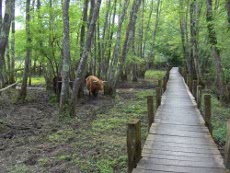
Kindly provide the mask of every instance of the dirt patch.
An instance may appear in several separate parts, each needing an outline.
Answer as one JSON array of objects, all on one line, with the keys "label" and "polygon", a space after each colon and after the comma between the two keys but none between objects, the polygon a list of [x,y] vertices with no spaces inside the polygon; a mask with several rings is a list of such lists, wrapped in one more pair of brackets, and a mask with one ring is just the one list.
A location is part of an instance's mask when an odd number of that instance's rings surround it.
[{"label": "dirt patch", "polygon": [[[109,130],[114,128],[108,125],[104,127],[107,120],[98,120],[98,115],[105,114],[110,110],[114,108],[115,105],[122,106],[129,100],[131,100],[135,97],[134,94],[140,90],[151,89],[155,87],[152,83],[144,80],[142,80],[137,83],[123,82],[119,87],[117,95],[122,102],[121,104],[115,99],[101,95],[96,99],[90,99],[86,96],[76,105],[77,117],[72,118],[68,117],[58,117],[57,104],[51,103],[47,92],[43,90],[28,90],[28,100],[23,103],[16,103],[15,99],[17,95],[17,91],[13,90],[9,90],[2,95],[0,102],[0,172],[52,172],[59,173],[69,172],[73,173],[88,172],[101,172],[105,165],[111,167],[109,159],[112,163],[114,158],[103,158],[103,154],[107,152],[114,152],[110,154],[119,159],[112,166],[114,172],[119,172],[126,167],[126,158],[119,157],[120,153],[125,153],[125,147],[113,146],[114,144],[126,141],[123,136],[115,143],[112,135],[119,134],[125,135],[125,127],[121,130],[115,128],[110,135],[100,132],[100,126]],[[119,115],[110,116],[110,120],[119,123]],[[98,165],[91,168],[88,165]],[[104,147],[102,151],[102,146]]]}]

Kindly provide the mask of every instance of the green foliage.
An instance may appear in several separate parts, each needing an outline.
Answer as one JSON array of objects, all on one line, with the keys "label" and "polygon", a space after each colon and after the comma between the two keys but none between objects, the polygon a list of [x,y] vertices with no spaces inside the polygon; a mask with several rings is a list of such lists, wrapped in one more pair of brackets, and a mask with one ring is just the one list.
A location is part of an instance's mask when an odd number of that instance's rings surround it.
[{"label": "green foliage", "polygon": [[20,164],[13,166],[13,167],[8,169],[8,172],[11,173],[30,173],[30,171],[28,167],[24,164]]},{"label": "green foliage", "polygon": [[45,157],[42,158],[41,157],[38,161],[38,164],[44,167],[49,166],[50,165],[50,161],[49,158]]},{"label": "green foliage", "polygon": [[[45,80],[43,76],[39,77],[41,76],[33,76],[31,79],[31,83],[34,87],[34,84],[36,86],[45,85]],[[17,80],[18,81],[22,81],[22,77],[18,77]]]},{"label": "green foliage", "polygon": [[[226,126],[227,121],[230,117],[230,107],[223,107],[220,102],[215,96],[216,95],[212,95],[211,102],[212,120],[211,124],[212,124],[213,137],[216,142],[220,145],[222,146],[225,144],[226,140]],[[202,96],[202,107],[201,109],[203,113],[204,111],[204,101],[203,103],[204,98]],[[202,94],[205,95],[203,94],[207,94],[206,92]]]},{"label": "green foliage", "polygon": [[47,137],[47,140],[53,143],[64,143],[68,141],[70,139],[74,137],[75,137],[76,133],[72,130],[74,129],[67,129],[63,130],[60,130],[51,134]]},{"label": "green foliage", "polygon": [[151,78],[155,80],[159,80],[163,78],[165,74],[165,71],[155,70],[147,70],[145,74],[146,79],[147,78]]}]

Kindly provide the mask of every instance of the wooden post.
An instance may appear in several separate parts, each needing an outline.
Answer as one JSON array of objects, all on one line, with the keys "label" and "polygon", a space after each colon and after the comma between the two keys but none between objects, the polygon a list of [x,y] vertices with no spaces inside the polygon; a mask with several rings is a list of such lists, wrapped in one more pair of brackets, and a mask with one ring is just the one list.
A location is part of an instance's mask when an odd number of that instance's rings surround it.
[{"label": "wooden post", "polygon": [[230,118],[227,122],[227,128],[226,141],[225,145],[224,158],[224,163],[227,169],[230,169]]},{"label": "wooden post", "polygon": [[167,91],[166,90],[167,82],[167,78],[166,75],[163,79],[163,92]]},{"label": "wooden post", "polygon": [[156,110],[161,104],[161,91],[160,87],[157,87],[156,90]]},{"label": "wooden post", "polygon": [[158,86],[160,89],[160,94],[161,96],[163,92],[162,91],[162,80],[158,80]]},{"label": "wooden post", "polygon": [[153,96],[147,96],[147,104],[148,114],[148,118],[149,130],[151,126],[154,121],[154,113],[153,100]]},{"label": "wooden post", "polygon": [[170,71],[171,70],[167,69],[166,74],[167,82],[169,79],[169,77]]},{"label": "wooden post", "polygon": [[205,117],[205,124],[208,128],[211,134],[212,134],[211,123],[211,95],[204,95],[204,100],[205,114],[204,119]]},{"label": "wooden post", "polygon": [[187,73],[188,72],[184,71],[184,77],[183,75],[185,83],[187,83]]},{"label": "wooden post", "polygon": [[188,75],[187,78],[187,84],[190,91],[192,91],[192,79],[191,75]]},{"label": "wooden post", "polygon": [[138,162],[141,158],[141,124],[139,119],[135,119],[128,122],[127,137],[127,144],[128,162],[128,173],[131,173],[133,169],[134,168],[136,167]]},{"label": "wooden post", "polygon": [[192,89],[192,93],[196,101],[197,101],[197,80],[193,80]]},{"label": "wooden post", "polygon": [[197,87],[197,106],[200,110],[201,107],[201,103],[202,93],[202,87],[203,86],[199,85]]}]

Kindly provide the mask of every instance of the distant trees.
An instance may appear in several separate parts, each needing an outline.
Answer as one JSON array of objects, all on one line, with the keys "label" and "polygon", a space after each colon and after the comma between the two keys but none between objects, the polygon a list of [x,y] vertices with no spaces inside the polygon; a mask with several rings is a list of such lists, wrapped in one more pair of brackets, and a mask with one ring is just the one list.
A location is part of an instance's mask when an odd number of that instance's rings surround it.
[{"label": "distant trees", "polygon": [[5,11],[4,18],[2,18],[2,0],[0,2],[0,88],[1,88],[6,84],[7,80],[7,75],[5,59],[5,54],[8,42],[9,33],[11,24],[13,17],[13,12],[14,8],[15,0],[6,0],[5,3]]},{"label": "distant trees", "polygon": [[[22,24],[26,23],[25,28],[14,30],[14,22],[10,22],[12,27],[11,33],[10,30],[10,24],[6,25],[9,21],[13,20],[13,5],[7,2],[15,2],[12,0],[6,1],[6,13],[9,14],[9,18],[0,15],[1,24],[0,43],[1,48],[0,63],[0,77],[1,85],[7,81],[11,84],[14,80],[15,71],[14,68],[18,68],[20,63],[24,70],[24,72],[30,76],[32,69],[36,74],[36,68],[44,76],[47,90],[52,89],[52,80],[54,76],[62,76],[64,82],[63,87],[63,96],[65,96],[68,89],[68,79],[75,79],[75,89],[72,97],[76,97],[77,90],[83,86],[79,84],[84,81],[85,74],[93,74],[107,81],[105,89],[105,94],[111,95],[115,94],[117,84],[119,80],[131,80],[136,81],[140,77],[144,77],[145,71],[149,68],[156,68],[165,67],[168,65],[184,65],[188,71],[190,75],[199,80],[204,80],[218,96],[223,101],[228,99],[226,87],[230,79],[230,64],[228,60],[230,53],[227,46],[230,44],[229,23],[230,0],[222,1],[215,1],[211,8],[208,4],[210,0],[205,2],[201,0],[181,0],[169,1],[151,0],[147,1],[139,0],[105,0],[101,2],[98,18],[95,22],[95,27],[90,36],[90,42],[88,42],[87,36],[90,29],[93,13],[98,1],[92,0],[69,1],[64,0],[32,1],[30,4],[30,22],[24,22],[24,15],[16,17],[16,21]],[[62,97],[61,101],[61,105],[69,102]],[[8,31],[9,39],[5,37],[3,30]],[[27,61],[22,63],[26,56],[29,60],[27,68]],[[217,81],[218,85],[211,85],[213,80]],[[25,3],[22,3],[22,9],[26,10]],[[0,1],[0,13],[2,10],[2,1]],[[64,9],[64,4],[69,4],[68,8]],[[74,99],[68,103],[74,104]],[[212,18],[208,17],[212,11]],[[81,70],[76,73],[76,68]],[[23,87],[28,80],[23,82]],[[7,49],[7,57],[5,55]]]}]

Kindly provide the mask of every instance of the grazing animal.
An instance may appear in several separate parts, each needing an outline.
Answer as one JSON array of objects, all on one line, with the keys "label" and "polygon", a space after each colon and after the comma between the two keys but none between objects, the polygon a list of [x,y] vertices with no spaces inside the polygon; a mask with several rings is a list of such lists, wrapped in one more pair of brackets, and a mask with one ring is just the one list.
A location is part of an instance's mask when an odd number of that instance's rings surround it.
[{"label": "grazing animal", "polygon": [[89,96],[92,95],[95,97],[97,97],[99,91],[103,91],[104,89],[104,82],[105,82],[107,81],[103,81],[97,78],[96,76],[91,75],[87,77],[85,81],[86,81],[86,86],[89,92]]}]

